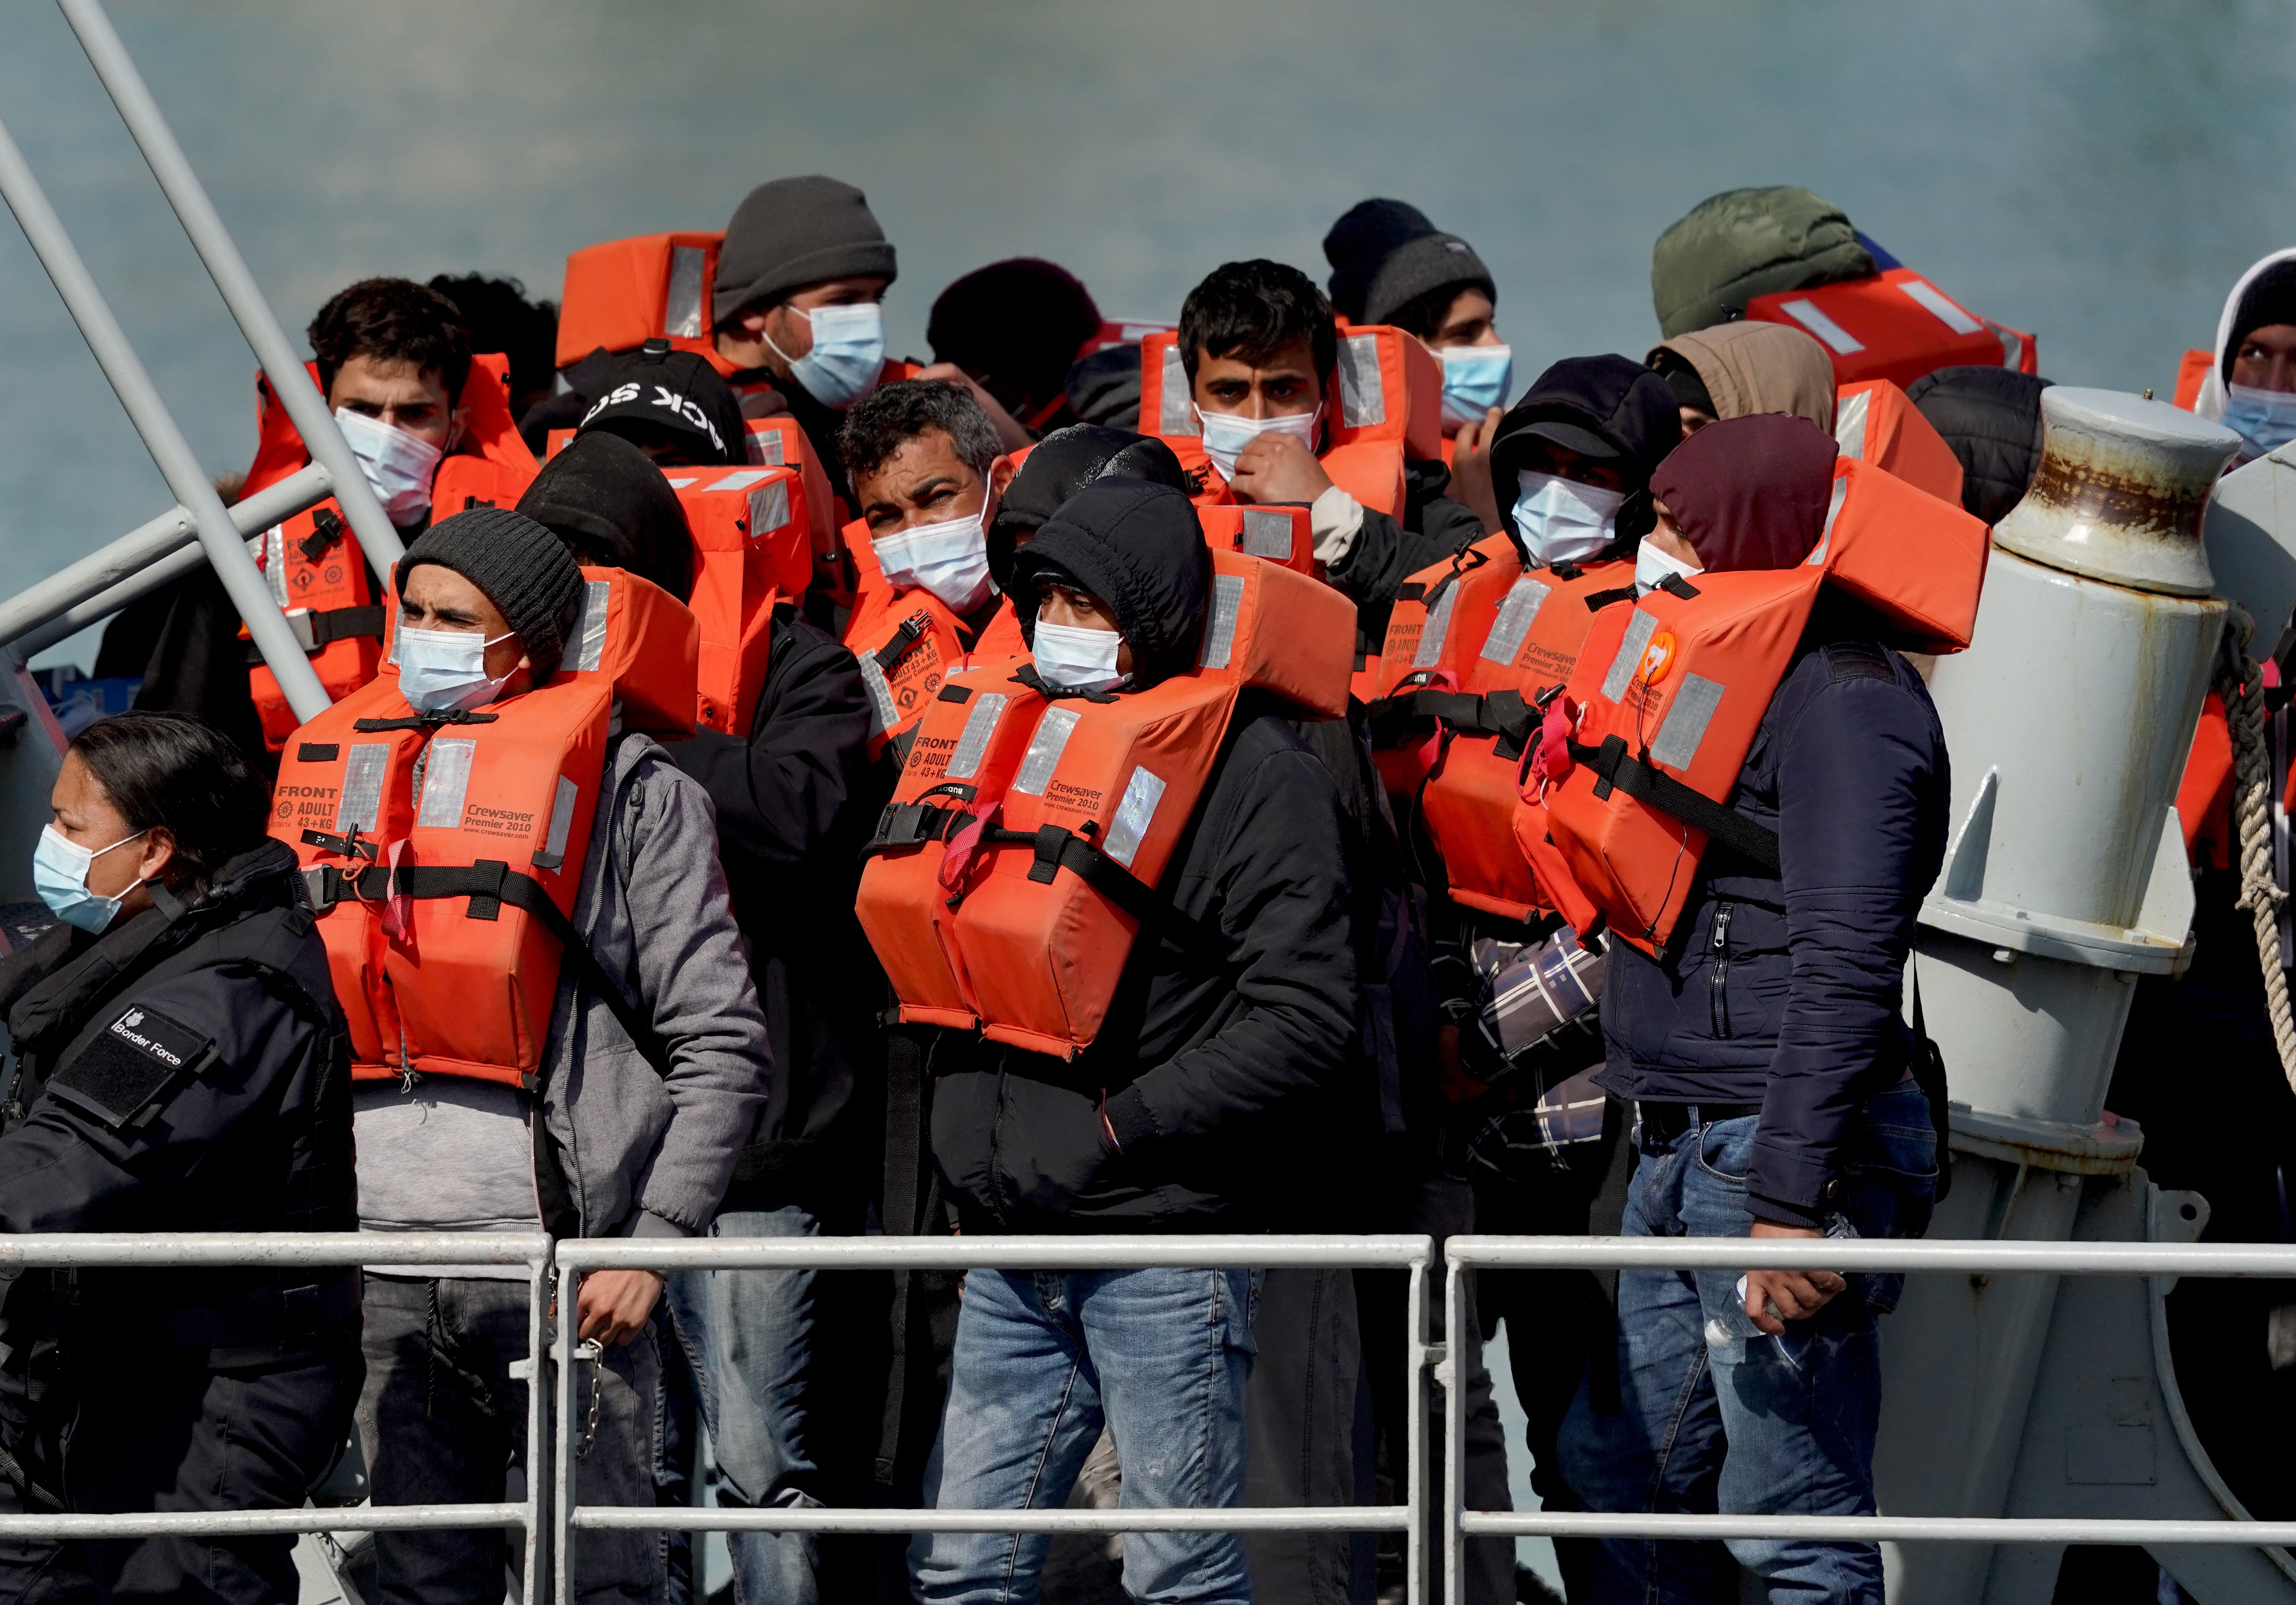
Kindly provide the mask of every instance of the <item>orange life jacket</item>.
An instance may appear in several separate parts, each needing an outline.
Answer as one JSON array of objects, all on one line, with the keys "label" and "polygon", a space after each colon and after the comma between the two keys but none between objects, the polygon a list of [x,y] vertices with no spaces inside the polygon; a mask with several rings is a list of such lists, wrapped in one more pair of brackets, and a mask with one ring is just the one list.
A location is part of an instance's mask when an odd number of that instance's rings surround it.
[{"label": "orange life jacket", "polygon": [[[332,498],[258,536],[258,560],[329,696],[336,701],[373,679],[380,657],[384,607],[377,599],[361,547]],[[476,357],[455,405],[463,414],[463,443],[475,450],[443,457],[432,482],[434,521],[479,504],[513,505],[538,468],[516,431],[507,402],[508,358],[488,353]],[[242,496],[284,479],[309,462],[308,449],[265,378],[258,373],[258,446]],[[250,687],[269,750],[277,751],[299,721],[270,669],[258,661],[250,670]],[[316,364],[306,366],[316,386]]]},{"label": "orange life jacket", "polygon": [[1833,432],[1841,454],[1875,465],[1945,501],[1959,506],[1964,470],[1951,449],[1897,383],[1882,378],[1839,387]]},{"label": "orange life jacket", "polygon": [[389,670],[299,729],[283,756],[270,834],[297,848],[350,1034],[354,1080],[379,1080],[414,1071],[535,1087],[562,963],[570,957],[643,1046],[651,1037],[612,979],[600,973],[569,922],[583,873],[617,709],[624,729],[690,733],[695,693],[696,629],[691,614],[656,586],[616,569],[584,569],[587,594],[563,667],[547,684],[470,712],[418,715],[399,693],[397,671]]},{"label": "orange life jacket", "polygon": [[1633,564],[1616,561],[1526,570],[1512,538],[1488,536],[1406,582],[1391,612],[1382,660],[1389,667],[1381,698],[1371,704],[1375,759],[1390,792],[1414,798],[1445,864],[1453,900],[1519,922],[1551,905],[1516,845],[1513,825],[1520,804],[1518,778],[1525,748],[1538,728],[1545,702],[1567,681],[1600,612],[1633,602]]},{"label": "orange life jacket", "polygon": [[[1317,460],[1332,481],[1367,506],[1400,518],[1405,507],[1405,461],[1439,459],[1441,449],[1441,366],[1415,337],[1385,325],[1366,325],[1341,332],[1332,394],[1326,397],[1324,443]],[[1234,501],[1226,483],[1204,452],[1177,333],[1158,332],[1143,338],[1141,424],[1164,440],[1204,488],[1196,498],[1201,506]]]},{"label": "orange life jacket", "polygon": [[955,676],[931,703],[869,852],[856,910],[899,996],[903,1020],[982,1030],[990,1040],[1070,1058],[1094,1041],[1141,926],[1152,923],[1179,941],[1203,942],[1210,936],[1162,903],[1155,891],[1211,777],[1239,694],[1254,687],[1317,718],[1343,713],[1353,608],[1336,590],[1260,559],[1214,549],[1211,594],[1198,668],[1142,691],[1046,700],[1019,661],[981,666]]},{"label": "orange life jacket", "polygon": [[[1581,897],[1621,938],[1656,956],[1666,945],[1689,895],[1709,834],[1728,830],[1759,859],[1759,830],[1725,808],[1773,694],[1792,662],[1821,584],[1834,585],[1879,617],[1902,646],[1931,654],[1958,651],[1969,643],[1990,538],[1975,517],[1857,459],[1842,457],[1836,464],[1833,498],[1818,547],[1796,568],[1700,573],[1597,615],[1566,689],[1576,715],[1569,748],[1575,763],[1560,779],[1525,782],[1546,814],[1538,874],[1567,873],[1570,885],[1549,888],[1552,907]],[[1533,834],[1536,819],[1523,813],[1516,820],[1519,839]]]},{"label": "orange life jacket", "polygon": [[1801,328],[1822,341],[1832,358],[1838,384],[1887,378],[1902,386],[1941,367],[1963,365],[2005,366],[2030,374],[2038,372],[2035,338],[1967,311],[1918,274],[1899,266],[1866,277],[1754,297],[1746,304],[1745,317]]},{"label": "orange life jacket", "polygon": [[701,726],[747,738],[767,675],[774,607],[782,600],[802,597],[812,573],[805,484],[797,470],[787,467],[713,468],[669,470],[668,480],[685,512],[694,546],[693,586],[687,605],[696,619],[699,643],[696,721]]},{"label": "orange life jacket", "polygon": [[[872,710],[868,754],[874,761],[890,743],[903,755],[924,712],[948,677],[966,667],[979,650],[972,629],[935,595],[921,587],[895,591],[883,579],[865,522],[856,519],[842,530],[843,547],[857,572],[853,605],[842,639],[857,659]],[[999,599],[996,617],[1011,616],[1010,600]],[[1017,621],[1011,627],[1013,638],[1018,638]]]}]

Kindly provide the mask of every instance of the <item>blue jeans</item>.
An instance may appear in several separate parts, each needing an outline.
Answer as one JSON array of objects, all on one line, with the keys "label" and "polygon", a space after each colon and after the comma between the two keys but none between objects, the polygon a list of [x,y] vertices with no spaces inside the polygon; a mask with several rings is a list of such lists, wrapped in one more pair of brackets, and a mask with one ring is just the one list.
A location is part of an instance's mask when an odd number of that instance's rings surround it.
[{"label": "blue jeans", "polygon": [[[1059,1509],[1106,1422],[1118,1446],[1124,1507],[1228,1507],[1241,1503],[1245,1482],[1244,1403],[1259,1276],[1256,1272],[1153,1269],[1070,1273],[974,1271],[966,1275],[941,1435],[927,1472],[926,1502],[939,1509]],[[916,1598],[925,1605],[1033,1605],[1050,1539],[1044,1535],[922,1533],[911,1544],[910,1568]],[[1157,1605],[1250,1605],[1244,1548],[1238,1534],[1127,1534],[1122,1581],[1130,1598]]]},{"label": "blue jeans", "polygon": [[[1598,1413],[1583,1385],[1564,1422],[1558,1448],[1567,1479],[1592,1510],[1841,1515],[1874,1512],[1872,1464],[1882,1387],[1877,1317],[1895,1306],[1902,1278],[1849,1275],[1849,1288],[1779,1338],[1760,1333],[1745,1316],[1736,1272],[1623,1271],[1618,1289],[1620,1412]],[[1934,1136],[1923,1095],[1910,1082],[1866,1099],[1843,1149],[1830,1236],[1916,1237],[1925,1229],[1936,1177]],[[1627,1236],[1746,1237],[1751,1226],[1744,1183],[1759,1117],[1701,1123],[1667,1146],[1644,1145],[1632,1183],[1623,1229]],[[1764,1582],[1772,1605],[1882,1605],[1882,1568],[1876,1546],[1757,1539],[1728,1543],[1737,1563]],[[1714,1552],[1702,1543],[1605,1540],[1596,1558],[1595,1595],[1603,1603],[1710,1601]]]},{"label": "blue jeans", "polygon": [[[809,1271],[744,1269],[675,1272],[666,1280],[665,1298],[693,1367],[718,1471],[719,1503],[744,1508],[822,1506],[814,1338],[821,1314],[818,1274]],[[751,1532],[727,1535],[740,1605],[819,1605],[818,1540],[810,1534]],[[821,1234],[821,1222],[801,1206],[724,1213],[710,1226],[712,1238],[812,1237]]]}]

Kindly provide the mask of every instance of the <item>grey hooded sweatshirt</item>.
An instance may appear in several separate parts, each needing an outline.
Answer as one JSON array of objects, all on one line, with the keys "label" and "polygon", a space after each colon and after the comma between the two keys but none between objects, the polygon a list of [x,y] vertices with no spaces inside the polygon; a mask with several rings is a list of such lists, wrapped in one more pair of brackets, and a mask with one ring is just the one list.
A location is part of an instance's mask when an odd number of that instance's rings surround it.
[{"label": "grey hooded sweatshirt", "polygon": [[[668,1075],[656,1073],[601,999],[563,970],[545,1051],[540,1107],[585,1237],[696,1235],[706,1229],[726,1189],[734,1160],[766,1103],[772,1069],[767,1033],[718,856],[714,811],[707,794],[651,737],[631,735],[615,745],[572,918],[594,955],[652,1024],[670,1063]],[[535,1230],[540,1218],[529,1118],[534,1099],[512,1086],[430,1076],[403,1089],[395,1082],[361,1082],[356,1099],[361,1222],[366,1230]]]}]

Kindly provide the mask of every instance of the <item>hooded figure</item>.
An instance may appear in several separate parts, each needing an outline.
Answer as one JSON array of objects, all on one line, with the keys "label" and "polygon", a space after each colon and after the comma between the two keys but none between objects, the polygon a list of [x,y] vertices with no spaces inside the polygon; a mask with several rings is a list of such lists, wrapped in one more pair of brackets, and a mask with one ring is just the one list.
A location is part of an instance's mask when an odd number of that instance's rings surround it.
[{"label": "hooded figure", "polygon": [[611,432],[584,432],[547,464],[518,502],[516,510],[556,532],[580,563],[621,568],[652,581],[684,603],[691,599],[693,573],[693,538],[682,506],[660,469],[636,447]]},{"label": "hooded figure", "polygon": [[2052,382],[1997,366],[1970,366],[1942,368],[1915,381],[1906,390],[1907,398],[1948,445],[1964,468],[1962,499],[1964,509],[1991,526],[2022,498],[2041,458],[2040,392]]},{"label": "hooded figure", "polygon": [[[1601,1009],[1606,1058],[1598,1084],[1639,1106],[1641,1155],[1625,1205],[1623,1235],[1731,1239],[1754,1234],[1920,1236],[1931,1214],[1938,1151],[1930,1107],[1909,1070],[1915,1045],[1901,1013],[1903,983],[1919,910],[1943,862],[1951,784],[1943,733],[1922,681],[1902,657],[1865,635],[1852,611],[1818,609],[1767,704],[1727,806],[1779,840],[1776,868],[1710,843],[1697,865],[1672,946],[1658,959],[1623,942],[1609,947]],[[1716,1271],[1623,1271],[1619,1278],[1618,1409],[1598,1412],[1582,1387],[1559,1437],[1562,1473],[1592,1510],[1635,1510],[1721,1490],[1724,1510],[1845,1516],[1874,1510],[1872,1448],[1882,1385],[1877,1321],[1896,1304],[1899,1278]],[[1836,452],[1833,440],[1803,418],[1758,415],[1703,428],[1661,465],[1651,490],[1711,570],[1771,568],[1799,562],[1821,537]],[[1766,1576],[1830,1599],[1880,1601],[1883,1579],[1878,1547],[1796,1538],[1760,1543]],[[1620,1597],[1706,1597],[1709,1551],[1631,1540],[1603,1543],[1600,1568]]]},{"label": "hooded figure", "polygon": [[1835,425],[1836,381],[1832,362],[1821,342],[1801,330],[1775,324],[1739,321],[1680,334],[1651,349],[1646,364],[1665,377],[1680,407],[1697,409],[1715,422],[1765,413],[1797,414],[1830,433]]},{"label": "hooded figure", "polygon": [[[1610,552],[1624,556],[1650,527],[1645,491],[1652,471],[1681,440],[1680,414],[1674,395],[1662,377],[1624,356],[1611,354],[1564,359],[1548,367],[1500,423],[1491,448],[1490,465],[1495,491],[1503,507],[1514,504],[1525,473],[1542,473],[1547,447],[1561,447],[1614,476],[1628,500],[1617,507]],[[1507,529],[1521,548],[1526,538],[1519,519],[1510,513]]]},{"label": "hooded figure", "polygon": [[2221,312],[2215,346],[2215,360],[2194,406],[2198,416],[2219,421],[2224,415],[2233,363],[2243,340],[2255,329],[2273,324],[2296,324],[2296,247],[2273,252],[2250,267],[2234,286]]},{"label": "hooded figure", "polygon": [[666,341],[654,340],[602,366],[590,393],[595,398],[578,425],[580,432],[602,431],[623,436],[658,463],[700,465],[735,465],[746,460],[746,431],[739,402],[727,383],[701,353],[671,350]]},{"label": "hooded figure", "polygon": [[1210,582],[1211,563],[1201,524],[1185,491],[1130,478],[1096,480],[1066,502],[1013,557],[1013,605],[1023,638],[1033,645],[1042,582],[1051,580],[1098,598],[1109,607],[1133,659],[1127,689],[1145,689],[1194,664]]},{"label": "hooded figure", "polygon": [[1088,424],[1072,425],[1047,435],[1030,450],[1004,493],[986,535],[991,572],[1000,590],[1012,591],[1013,556],[1060,507],[1087,484],[1103,478],[1130,478],[1165,485],[1185,492],[1190,489],[1185,472],[1168,446],[1158,438]]},{"label": "hooded figure", "polygon": [[1839,449],[1833,439],[1806,419],[1771,413],[1740,418],[1701,430],[1662,461],[1650,481],[1652,497],[1697,552],[1703,572],[1791,568],[1801,563],[1815,548],[1824,531]]},{"label": "hooded figure", "polygon": [[1783,185],[1731,190],[1708,198],[1661,234],[1653,248],[1651,276],[1654,308],[1663,337],[1669,338],[1741,317],[1752,297],[1866,276],[1878,271],[1875,259],[1842,210],[1805,188]]},{"label": "hooded figure", "polygon": [[[1357,1056],[1358,992],[1340,804],[1329,775],[1282,717],[1240,702],[1156,893],[1207,934],[1181,944],[1144,931],[1133,946],[1095,1042],[1070,1060],[942,1030],[932,1046],[932,1156],[965,1232],[1234,1231],[1261,1229],[1300,1199],[1293,1157],[1331,1173],[1330,1114]],[[1103,1421],[1112,1430],[1129,1498],[1218,1506],[1242,1502],[1250,1280],[1232,1272],[1105,1271],[1064,1280],[1066,1307],[1048,1309],[1041,1277],[974,1272],[958,1316],[946,1412],[976,1429],[944,1436],[939,1469],[943,1500],[991,1508],[1028,1502],[1029,1475],[1067,1482]],[[1188,496],[1165,485],[1105,477],[1076,493],[1015,557],[1015,603],[1024,631],[1037,632],[1039,580],[1086,591],[1110,612],[1133,654],[1132,683],[1113,692],[1117,702],[1193,664],[1210,588],[1211,559]],[[1250,1588],[1241,1535],[1185,1534],[1128,1538],[1127,1587],[1140,1597],[1247,1598]],[[1046,1552],[996,1535],[921,1533],[909,1552],[918,1597],[954,1598],[1029,1590]],[[1058,1418],[1061,1444],[1047,1472],[1038,1462]],[[1043,714],[1095,712],[1080,693]],[[1071,1391],[1080,1358],[1100,1386]]]}]

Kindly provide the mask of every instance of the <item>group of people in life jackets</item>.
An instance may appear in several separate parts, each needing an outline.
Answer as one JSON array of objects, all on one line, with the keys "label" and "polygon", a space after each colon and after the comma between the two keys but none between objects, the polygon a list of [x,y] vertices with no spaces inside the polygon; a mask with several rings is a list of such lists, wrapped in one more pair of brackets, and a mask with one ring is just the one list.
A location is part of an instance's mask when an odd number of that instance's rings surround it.
[{"label": "group of people in life jackets", "polygon": [[[270,768],[271,873],[291,876],[340,1011],[363,1229],[673,1238],[1342,1231],[1919,1236],[1938,1176],[1945,1087],[1899,1005],[1915,915],[1945,851],[1949,761],[1922,670],[1969,643],[1994,521],[2021,496],[2037,450],[2037,342],[1965,308],[1803,189],[1729,191],[1660,236],[1652,274],[1662,340],[1644,356],[1566,356],[1521,383],[1481,259],[1406,203],[1366,200],[1331,228],[1328,286],[1269,259],[1216,267],[1165,323],[1107,321],[1072,276],[1035,259],[984,267],[936,301],[931,366],[888,357],[882,312],[898,258],[858,189],[812,176],[759,185],[723,229],[627,238],[573,251],[546,360],[525,303],[484,304],[485,280],[354,284],[311,323],[311,374],[406,547],[382,573],[329,502],[250,541],[334,705],[300,722],[217,595],[190,585],[136,626],[143,708],[198,714]],[[1404,1280],[1396,1271],[1152,1269],[1021,1272],[597,1272],[581,1282],[579,1500],[685,1502],[706,1428],[718,1502],[754,1507],[1361,1504],[1408,1469]],[[1501,1328],[1546,1507],[1868,1514],[1888,1277],[1757,1272],[1485,1274],[1468,1293],[1450,1431],[1464,1436],[1470,1508],[1507,1508],[1506,1452],[1481,1348]],[[355,1379],[302,1408],[351,1427],[378,1504],[503,1500],[535,1379],[522,1271],[481,1265],[369,1269]],[[728,1539],[741,1601],[1033,1600],[1046,1566],[1109,1568],[1116,1552],[983,1531],[872,1539],[744,1531]],[[1154,1601],[1360,1601],[1399,1576],[1401,1545],[1344,1533],[1127,1534],[1121,1587]],[[1874,1545],[1571,1540],[1555,1546],[1572,1601],[1711,1598],[1734,1562],[1775,1598],[1882,1599]],[[2267,450],[2296,435],[2296,251],[2243,279],[2186,399]],[[512,1553],[501,1531],[376,1534],[376,1598],[492,1605]],[[666,1534],[597,1530],[576,1544],[581,1598],[691,1598],[693,1556]],[[253,492],[308,460],[286,410],[260,382]],[[262,1599],[275,1540],[176,1544]],[[1468,1543],[1468,1599],[1518,1597],[1512,1540]],[[2204,727],[2186,789],[2230,781]]]}]

